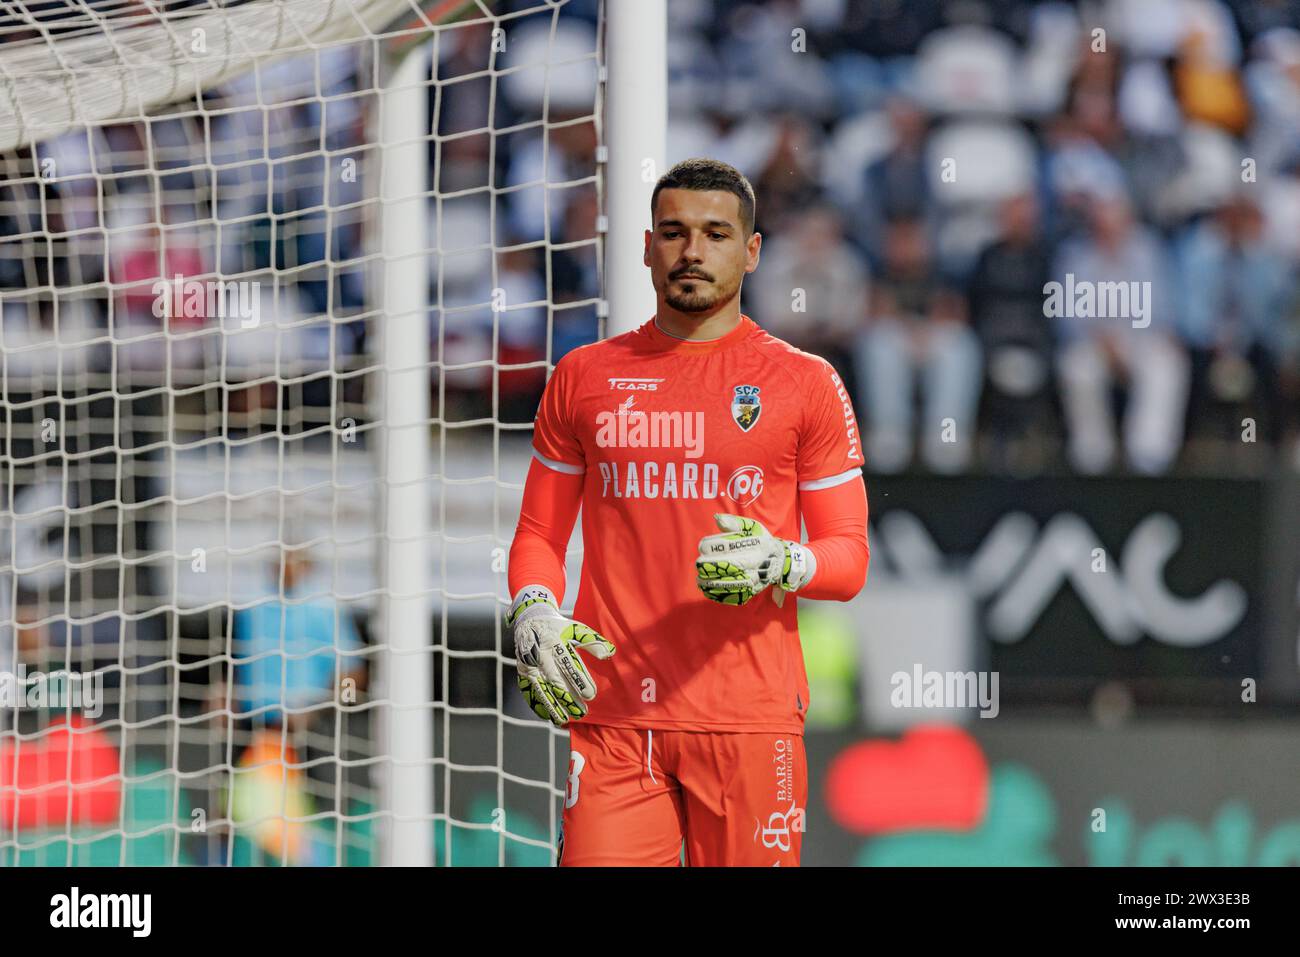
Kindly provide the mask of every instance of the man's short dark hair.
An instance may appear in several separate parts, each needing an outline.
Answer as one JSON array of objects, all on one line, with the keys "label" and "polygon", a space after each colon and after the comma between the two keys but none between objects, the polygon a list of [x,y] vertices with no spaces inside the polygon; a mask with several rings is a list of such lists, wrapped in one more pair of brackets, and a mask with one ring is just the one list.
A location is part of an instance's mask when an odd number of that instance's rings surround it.
[{"label": "man's short dark hair", "polygon": [[652,223],[658,195],[662,189],[687,189],[703,191],[719,190],[731,192],[738,197],[743,231],[746,238],[753,233],[755,222],[755,195],[751,184],[743,174],[733,167],[721,161],[705,158],[691,158],[678,163],[659,179],[652,193],[651,203]]}]

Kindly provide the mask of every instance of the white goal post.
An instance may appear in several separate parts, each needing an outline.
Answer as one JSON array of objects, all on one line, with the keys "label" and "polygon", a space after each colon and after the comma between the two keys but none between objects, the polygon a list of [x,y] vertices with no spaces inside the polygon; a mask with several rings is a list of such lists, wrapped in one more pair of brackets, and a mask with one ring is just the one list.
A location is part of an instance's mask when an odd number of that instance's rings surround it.
[{"label": "white goal post", "polygon": [[[653,313],[655,299],[640,257],[650,193],[665,164],[667,0],[69,0],[0,12],[0,772],[0,864],[551,864],[563,791],[564,738],[516,702],[512,648],[499,620],[508,597],[504,567],[527,465],[531,417],[518,414],[575,334],[603,336],[637,326]],[[570,551],[569,602],[576,593],[579,544]],[[587,279],[557,289],[560,271]]]}]

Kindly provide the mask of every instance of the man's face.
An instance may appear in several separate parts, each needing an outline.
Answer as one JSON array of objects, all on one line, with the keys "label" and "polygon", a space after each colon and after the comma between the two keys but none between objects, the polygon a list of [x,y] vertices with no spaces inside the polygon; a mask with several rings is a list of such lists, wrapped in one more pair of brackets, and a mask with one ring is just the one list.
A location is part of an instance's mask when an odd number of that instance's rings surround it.
[{"label": "man's face", "polygon": [[282,554],[280,565],[274,568],[276,574],[283,576],[281,583],[287,593],[306,577],[310,571],[311,565],[310,560],[300,553],[286,549]]},{"label": "man's face", "polygon": [[1128,205],[1124,202],[1111,199],[1096,203],[1091,209],[1091,223],[1096,238],[1104,243],[1118,244],[1124,240],[1131,224],[1131,215]]},{"label": "man's face", "polygon": [[1001,208],[1001,222],[1004,237],[1020,243],[1028,243],[1035,237],[1038,223],[1038,213],[1036,204],[1032,195],[1027,193],[1015,196],[1005,201]]},{"label": "man's face", "polygon": [[654,288],[668,306],[682,313],[712,313],[738,295],[743,276],[757,267],[762,236],[757,233],[745,238],[740,212],[740,198],[727,190],[663,189],[657,197],[654,228],[646,231],[645,264],[650,267]]}]

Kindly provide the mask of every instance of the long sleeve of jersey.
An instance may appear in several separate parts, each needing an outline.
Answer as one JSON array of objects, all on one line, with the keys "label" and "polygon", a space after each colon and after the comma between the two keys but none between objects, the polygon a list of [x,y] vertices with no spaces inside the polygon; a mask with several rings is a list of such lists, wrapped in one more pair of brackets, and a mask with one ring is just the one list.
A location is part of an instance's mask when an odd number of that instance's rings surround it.
[{"label": "long sleeve of jersey", "polygon": [[581,504],[584,476],[555,470],[533,457],[526,481],[520,516],[508,558],[508,580],[511,596],[527,585],[539,584],[546,587],[562,602],[565,590],[565,553]]},{"label": "long sleeve of jersey", "polygon": [[796,593],[805,598],[845,601],[852,599],[865,584],[869,557],[867,537],[867,502],[865,484],[861,472],[863,461],[855,414],[845,385],[825,359],[817,359],[823,374],[806,382],[805,416],[798,445],[799,506],[817,567],[810,581]]},{"label": "long sleeve of jersey", "polygon": [[800,492],[800,505],[809,540],[805,545],[815,554],[816,570],[808,584],[797,592],[801,598],[848,601],[860,592],[866,581],[870,555],[867,531],[868,508],[865,484],[860,477],[833,487]]}]

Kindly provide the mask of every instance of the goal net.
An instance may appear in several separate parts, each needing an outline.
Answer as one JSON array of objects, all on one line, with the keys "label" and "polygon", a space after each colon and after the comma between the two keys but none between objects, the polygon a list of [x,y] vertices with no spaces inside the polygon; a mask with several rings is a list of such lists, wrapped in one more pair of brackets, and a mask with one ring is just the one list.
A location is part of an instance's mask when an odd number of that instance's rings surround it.
[{"label": "goal net", "polygon": [[[552,864],[564,781],[565,740],[517,701],[512,647],[499,622],[507,597],[506,557],[519,506],[533,415],[549,369],[564,350],[602,336],[601,13],[597,3],[379,0],[54,0],[6,6],[0,17],[0,605],[0,864]],[[577,589],[579,542],[570,550],[570,602]]]}]

